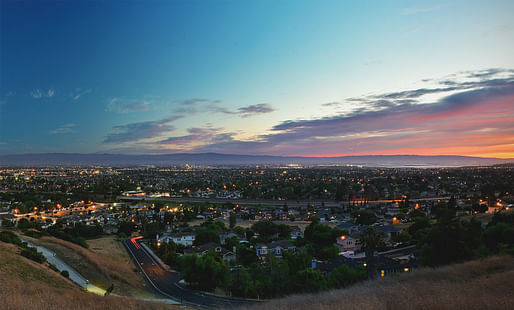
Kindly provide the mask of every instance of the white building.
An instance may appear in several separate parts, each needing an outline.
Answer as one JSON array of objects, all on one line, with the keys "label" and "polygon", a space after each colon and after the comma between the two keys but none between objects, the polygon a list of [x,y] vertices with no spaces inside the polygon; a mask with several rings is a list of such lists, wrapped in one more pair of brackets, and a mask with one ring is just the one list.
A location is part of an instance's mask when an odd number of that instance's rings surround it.
[{"label": "white building", "polygon": [[160,242],[169,243],[170,240],[174,242],[176,244],[178,244],[186,246],[192,246],[194,241],[195,241],[195,234],[193,233],[176,233],[168,234],[166,233],[162,236],[160,238],[158,234],[156,237],[156,241]]}]

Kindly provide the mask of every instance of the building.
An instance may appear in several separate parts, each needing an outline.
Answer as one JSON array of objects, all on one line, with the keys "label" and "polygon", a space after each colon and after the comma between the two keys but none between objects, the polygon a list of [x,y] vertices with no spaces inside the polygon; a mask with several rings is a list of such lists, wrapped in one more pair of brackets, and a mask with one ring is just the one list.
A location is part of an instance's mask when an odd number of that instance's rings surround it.
[{"label": "building", "polygon": [[336,239],[336,244],[341,252],[352,251],[358,251],[360,250],[362,246],[358,237],[354,235],[343,235]]},{"label": "building", "polygon": [[233,261],[236,259],[235,250],[235,246],[233,251],[230,251],[213,242],[211,242],[198,246],[194,246],[190,248],[184,250],[184,254],[194,254],[203,255],[207,254],[211,250],[215,253],[219,254],[222,258],[224,260],[228,262]]},{"label": "building", "polygon": [[173,233],[169,234],[165,233],[160,238],[158,234],[156,237],[156,241],[159,242],[169,243],[170,240],[174,242],[175,244],[179,244],[185,246],[192,246],[194,241],[195,241],[195,234],[186,232],[187,233]]},{"label": "building", "polygon": [[256,255],[263,261],[267,255],[272,254],[277,258],[281,258],[284,252],[296,252],[296,246],[289,241],[285,240],[281,240],[279,241],[273,242],[269,244],[264,244],[256,246]]}]

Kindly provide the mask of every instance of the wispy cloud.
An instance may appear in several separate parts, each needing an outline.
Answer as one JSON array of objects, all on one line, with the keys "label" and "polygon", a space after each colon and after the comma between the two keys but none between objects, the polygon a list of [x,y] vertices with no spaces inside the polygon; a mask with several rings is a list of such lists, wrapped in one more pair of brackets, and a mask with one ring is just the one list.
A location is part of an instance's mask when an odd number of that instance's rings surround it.
[{"label": "wispy cloud", "polygon": [[84,89],[78,88],[73,92],[72,92],[71,96],[74,101],[78,100],[82,97],[91,93],[92,93],[92,89]]},{"label": "wispy cloud", "polygon": [[222,100],[214,99],[191,98],[191,99],[180,100],[176,101],[171,101],[170,104],[175,106],[174,113],[188,114],[190,115],[214,110],[218,108]]},{"label": "wispy cloud", "polygon": [[186,114],[209,113],[217,113],[237,116],[245,118],[260,114],[270,113],[276,110],[269,104],[265,103],[257,104],[240,107],[235,110],[229,109],[221,105],[223,101],[219,100],[194,98],[185,100],[171,102],[171,104],[178,106],[174,111],[177,113]]},{"label": "wispy cloud", "polygon": [[241,107],[236,110],[230,110],[226,108],[222,107],[217,107],[211,112],[238,116],[243,118],[247,118],[255,115],[262,114],[270,113],[276,110],[270,105],[266,103],[261,103],[263,104],[258,104]]},{"label": "wispy cloud", "polygon": [[76,127],[76,124],[70,123],[61,126],[51,131],[50,130],[50,134],[64,134],[73,133],[77,132],[73,129]]},{"label": "wispy cloud", "polygon": [[106,109],[107,111],[121,113],[140,112],[149,110],[151,103],[147,101],[143,100],[129,100],[121,98],[114,98],[109,101]]},{"label": "wispy cloud", "polygon": [[197,149],[204,145],[208,145],[212,144],[223,143],[230,141],[233,141],[233,137],[236,133],[228,132],[223,132],[223,128],[218,128],[206,127],[202,128],[194,127],[187,130],[189,134],[187,135],[171,137],[165,139],[157,142],[158,144],[168,146],[173,146],[178,149],[184,150],[188,150]]},{"label": "wispy cloud", "polygon": [[117,143],[134,142],[146,139],[158,137],[167,132],[173,131],[176,128],[170,124],[183,116],[178,115],[176,116],[171,116],[160,120],[131,123],[113,127],[114,132],[107,135],[103,141],[104,144]]},{"label": "wispy cloud", "polygon": [[272,112],[276,110],[269,105],[270,104],[264,103],[262,104],[250,105],[248,106],[239,108],[237,114],[244,118],[259,114],[264,114]]},{"label": "wispy cloud", "polygon": [[37,90],[31,91],[31,96],[35,99],[39,99],[43,97],[43,94],[41,90],[39,89],[35,89]]},{"label": "wispy cloud", "polygon": [[54,97],[55,93],[55,90],[51,88],[45,91],[38,88],[30,92],[30,96],[35,99],[50,98]]},{"label": "wispy cloud", "polygon": [[434,11],[442,9],[446,7],[447,7],[447,5],[439,4],[440,5],[436,5],[425,7],[414,7],[404,8],[401,13],[404,15],[409,15],[421,13],[425,13]]},{"label": "wispy cloud", "polygon": [[[457,154],[503,156],[514,156],[514,76],[513,70],[489,70],[478,72],[465,72],[441,79],[438,86],[378,94],[348,99],[360,103],[360,108],[352,112],[322,118],[285,121],[272,127],[269,134],[257,136],[251,141],[240,141],[233,138],[214,143],[203,144],[196,150],[241,153],[297,155],[345,154]],[[426,102],[424,97],[437,95],[434,101]],[[337,106],[337,103],[328,103],[327,107]]]}]

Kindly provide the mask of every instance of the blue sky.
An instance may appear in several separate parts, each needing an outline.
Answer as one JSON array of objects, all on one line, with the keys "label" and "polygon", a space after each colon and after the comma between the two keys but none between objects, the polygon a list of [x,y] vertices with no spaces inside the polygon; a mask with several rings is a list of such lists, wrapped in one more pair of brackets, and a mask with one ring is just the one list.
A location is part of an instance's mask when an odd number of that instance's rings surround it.
[{"label": "blue sky", "polygon": [[[292,155],[375,154],[447,154],[514,157],[514,130],[508,122],[514,107],[514,3],[510,1],[245,1],[15,1],[1,0],[0,32],[0,154],[52,152],[164,153],[213,151],[226,153]],[[467,98],[458,113],[459,122],[452,122],[451,118],[410,122],[384,121],[384,114],[405,113],[406,119],[453,109],[456,98]],[[390,101],[388,95],[415,89],[429,89],[417,96]],[[484,119],[483,110],[497,112]],[[470,122],[476,134],[470,136]],[[459,87],[446,88],[451,82]],[[496,142],[481,145],[484,140]],[[499,121],[500,114],[508,119]],[[441,137],[449,138],[441,144]]]}]

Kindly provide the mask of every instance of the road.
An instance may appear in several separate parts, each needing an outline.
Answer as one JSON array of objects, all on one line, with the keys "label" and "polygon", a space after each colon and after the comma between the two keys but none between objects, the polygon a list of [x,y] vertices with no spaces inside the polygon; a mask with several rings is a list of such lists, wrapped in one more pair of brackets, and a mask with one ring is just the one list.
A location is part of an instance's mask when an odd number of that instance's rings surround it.
[{"label": "road", "polygon": [[[239,199],[217,198],[207,198],[185,197],[134,197],[118,196],[116,200],[131,201],[152,201],[175,202],[193,202],[216,203],[227,203],[247,205],[258,205],[281,206],[287,204],[290,208],[306,206],[307,205],[321,205],[324,203],[325,207],[336,207],[347,204],[349,203],[348,201],[315,200],[300,201],[292,200],[255,200]],[[439,200],[447,200],[451,197],[433,197],[429,198],[424,198],[410,199],[411,202],[436,201]],[[366,201],[366,203],[371,205],[375,204],[399,202],[403,200],[380,200]],[[352,203],[358,203],[361,201],[349,201]]]},{"label": "road", "polygon": [[174,300],[181,301],[183,304],[197,307],[210,308],[229,308],[258,303],[254,301],[239,299],[235,299],[204,294],[185,289],[178,284],[181,278],[179,274],[175,272],[168,271],[161,267],[141,245],[139,244],[140,240],[129,239],[124,241],[123,243],[129,254],[132,258],[134,262],[140,269],[148,282],[157,292],[166,297]]}]

